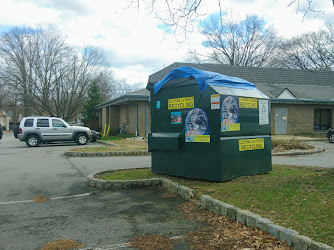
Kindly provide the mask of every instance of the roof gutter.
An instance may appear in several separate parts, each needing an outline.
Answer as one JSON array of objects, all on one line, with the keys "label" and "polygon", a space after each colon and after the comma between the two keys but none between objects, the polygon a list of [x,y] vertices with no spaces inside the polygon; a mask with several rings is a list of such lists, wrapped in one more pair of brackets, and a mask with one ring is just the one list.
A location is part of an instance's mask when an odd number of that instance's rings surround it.
[{"label": "roof gutter", "polygon": [[291,104],[320,104],[324,105],[326,104],[330,105],[334,105],[334,100],[315,100],[297,99],[271,99],[271,103],[278,104],[278,103]]},{"label": "roof gutter", "polygon": [[123,99],[128,100],[135,99],[139,101],[142,100],[149,100],[149,95],[123,95],[125,96],[121,96],[97,105],[93,107],[95,107],[95,109],[100,109],[106,106],[115,105],[115,104],[124,103],[123,100]]}]

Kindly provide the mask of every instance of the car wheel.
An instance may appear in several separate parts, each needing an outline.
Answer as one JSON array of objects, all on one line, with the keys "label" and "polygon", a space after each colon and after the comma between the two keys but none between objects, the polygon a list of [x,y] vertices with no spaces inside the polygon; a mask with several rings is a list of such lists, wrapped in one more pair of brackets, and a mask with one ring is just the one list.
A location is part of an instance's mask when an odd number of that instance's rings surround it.
[{"label": "car wheel", "polygon": [[27,135],[26,142],[27,146],[32,147],[36,147],[40,144],[40,140],[38,136],[36,135],[29,135],[28,137]]},{"label": "car wheel", "polygon": [[88,139],[88,137],[84,134],[78,134],[76,137],[76,143],[79,145],[85,145],[87,143]]},{"label": "car wheel", "polygon": [[334,133],[331,133],[329,136],[329,141],[332,143],[334,143]]}]

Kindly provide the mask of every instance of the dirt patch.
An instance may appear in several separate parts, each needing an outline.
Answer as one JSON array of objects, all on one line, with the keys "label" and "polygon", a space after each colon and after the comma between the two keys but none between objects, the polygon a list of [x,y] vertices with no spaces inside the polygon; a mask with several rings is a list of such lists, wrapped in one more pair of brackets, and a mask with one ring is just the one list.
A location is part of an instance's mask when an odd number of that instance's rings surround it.
[{"label": "dirt patch", "polygon": [[85,244],[76,242],[71,239],[67,239],[65,240],[60,240],[52,242],[48,242],[47,244],[43,246],[41,250],[68,250],[72,249],[85,247]]},{"label": "dirt patch", "polygon": [[43,195],[38,195],[34,197],[33,200],[34,203],[44,203],[48,201],[49,199],[47,196]]},{"label": "dirt patch", "polygon": [[192,220],[195,220],[203,223],[206,225],[197,231],[189,232],[182,236],[182,238],[174,239],[164,236],[159,235],[143,236],[139,236],[133,239],[129,245],[141,249],[173,249],[176,243],[186,243],[190,249],[254,249],[261,249],[288,250],[292,249],[285,242],[281,243],[273,236],[259,230],[251,228],[222,216],[214,214],[200,208],[192,202],[187,202],[180,206],[179,209],[185,216]]},{"label": "dirt patch", "polygon": [[136,247],[139,249],[151,250],[162,249],[171,250],[174,248],[175,240],[172,239],[168,237],[160,235],[156,235],[146,236],[142,235],[144,236],[139,236],[133,239],[129,244],[132,247]]}]

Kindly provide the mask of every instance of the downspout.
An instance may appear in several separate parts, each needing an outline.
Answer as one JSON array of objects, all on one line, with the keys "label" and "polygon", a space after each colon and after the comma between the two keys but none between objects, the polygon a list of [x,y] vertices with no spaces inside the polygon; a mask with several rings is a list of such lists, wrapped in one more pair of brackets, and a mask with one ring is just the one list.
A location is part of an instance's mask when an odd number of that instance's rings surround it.
[{"label": "downspout", "polygon": [[121,97],[121,102],[128,105],[136,106],[136,136],[138,136],[138,131],[139,133],[138,128],[138,104],[128,103],[124,101],[123,102],[123,97]]},{"label": "downspout", "polygon": [[148,102],[146,105],[146,137],[148,137],[148,109],[149,111],[148,106]]}]

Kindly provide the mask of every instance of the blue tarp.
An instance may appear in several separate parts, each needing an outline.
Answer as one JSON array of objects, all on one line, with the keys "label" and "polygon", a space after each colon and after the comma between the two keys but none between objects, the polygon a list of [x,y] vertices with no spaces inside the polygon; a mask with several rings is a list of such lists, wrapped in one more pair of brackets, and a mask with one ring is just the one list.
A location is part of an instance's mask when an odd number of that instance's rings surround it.
[{"label": "blue tarp", "polygon": [[209,71],[205,71],[199,70],[195,68],[189,67],[179,67],[169,72],[161,81],[157,82],[154,86],[154,93],[157,93],[168,81],[179,78],[195,78],[202,92],[206,89],[207,85],[212,85],[229,87],[245,89],[256,89],[254,84],[242,79],[235,77],[231,77]]}]

